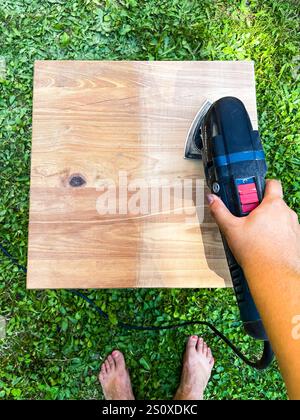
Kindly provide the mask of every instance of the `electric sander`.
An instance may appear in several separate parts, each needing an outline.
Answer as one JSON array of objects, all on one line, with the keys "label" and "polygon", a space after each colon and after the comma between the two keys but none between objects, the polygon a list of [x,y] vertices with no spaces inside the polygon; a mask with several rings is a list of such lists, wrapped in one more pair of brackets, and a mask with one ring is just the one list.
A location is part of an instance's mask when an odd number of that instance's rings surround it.
[{"label": "electric sander", "polygon": [[[185,149],[185,158],[202,159],[207,184],[211,192],[219,196],[233,215],[240,217],[246,216],[259,205],[264,195],[265,183],[265,177],[267,169],[264,153],[258,131],[253,130],[249,116],[244,105],[239,99],[232,97],[224,97],[213,103],[206,101],[196,116],[188,133]],[[264,354],[259,367],[264,368],[272,361],[273,355],[264,327],[250,291],[242,269],[235,259],[225,239],[221,234],[227,260],[238,305],[245,330],[251,337],[265,342]]]}]

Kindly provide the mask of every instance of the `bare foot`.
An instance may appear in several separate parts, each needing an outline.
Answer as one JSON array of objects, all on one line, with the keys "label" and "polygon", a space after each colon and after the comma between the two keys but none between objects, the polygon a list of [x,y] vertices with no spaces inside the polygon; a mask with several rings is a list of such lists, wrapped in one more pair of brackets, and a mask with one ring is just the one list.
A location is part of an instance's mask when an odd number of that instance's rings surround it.
[{"label": "bare foot", "polygon": [[209,380],[214,363],[214,359],[212,356],[211,350],[203,340],[197,336],[192,336],[188,339],[184,357],[181,380],[180,384],[174,398],[176,400],[203,400],[203,394]]},{"label": "bare foot", "polygon": [[101,384],[106,401],[107,400],[134,400],[131,383],[128,371],[126,367],[124,357],[122,353],[118,350],[114,350],[106,359],[103,363],[99,375],[99,380]]}]

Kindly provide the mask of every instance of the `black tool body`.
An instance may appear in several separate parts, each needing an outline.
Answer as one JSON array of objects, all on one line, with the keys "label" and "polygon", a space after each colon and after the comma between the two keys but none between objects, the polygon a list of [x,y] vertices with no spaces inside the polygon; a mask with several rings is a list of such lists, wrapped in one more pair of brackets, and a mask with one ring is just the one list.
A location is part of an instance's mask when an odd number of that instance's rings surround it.
[{"label": "black tool body", "polygon": [[[265,176],[267,168],[263,150],[258,131],[253,130],[249,116],[243,104],[239,99],[232,97],[224,97],[213,104],[205,115],[200,130],[201,134],[196,139],[196,145],[201,152],[207,184],[211,191],[219,196],[231,212],[236,216],[242,217],[247,215],[262,201],[265,185]],[[248,334],[256,339],[268,340],[259,314],[252,297],[243,271],[234,258],[224,237],[223,242],[242,321]]]}]

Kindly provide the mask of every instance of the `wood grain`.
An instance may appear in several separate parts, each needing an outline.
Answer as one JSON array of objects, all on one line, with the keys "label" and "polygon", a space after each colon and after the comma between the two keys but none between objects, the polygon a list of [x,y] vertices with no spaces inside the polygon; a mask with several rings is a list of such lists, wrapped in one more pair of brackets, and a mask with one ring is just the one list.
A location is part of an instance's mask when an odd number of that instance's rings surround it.
[{"label": "wood grain", "polygon": [[[36,61],[34,73],[33,128],[32,147],[27,288],[175,287],[223,287],[231,284],[219,233],[204,204],[199,205],[195,213],[195,193],[204,196],[205,189],[201,183],[182,200],[173,189],[170,194],[171,209],[151,209],[145,214],[136,214],[133,210],[123,214],[99,214],[96,205],[101,194],[99,186],[104,178],[115,182],[117,194],[123,187],[119,185],[120,173],[126,173],[129,185],[141,179],[149,184],[164,179],[162,190],[169,184],[182,183],[186,180],[203,180],[202,162],[182,159],[186,135],[193,118],[206,98],[213,101],[223,96],[237,96],[244,102],[255,129],[257,125],[254,73],[253,62],[126,62]],[[73,188],[69,182],[73,175],[80,175],[85,181],[84,185]],[[128,199],[135,195],[133,191],[128,194]]]}]

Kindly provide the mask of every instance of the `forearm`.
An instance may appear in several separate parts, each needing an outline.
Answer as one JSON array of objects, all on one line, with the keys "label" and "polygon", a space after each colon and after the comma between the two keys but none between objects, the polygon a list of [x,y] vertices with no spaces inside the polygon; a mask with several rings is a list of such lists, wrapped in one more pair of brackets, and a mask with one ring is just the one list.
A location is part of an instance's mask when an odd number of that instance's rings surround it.
[{"label": "forearm", "polygon": [[297,316],[300,316],[300,278],[297,273],[287,272],[276,267],[270,267],[260,270],[259,267],[244,270],[247,278],[251,292],[258,308],[278,362],[283,377],[287,386],[288,394],[291,399],[300,399],[300,338],[297,333],[296,327],[293,323]]}]

